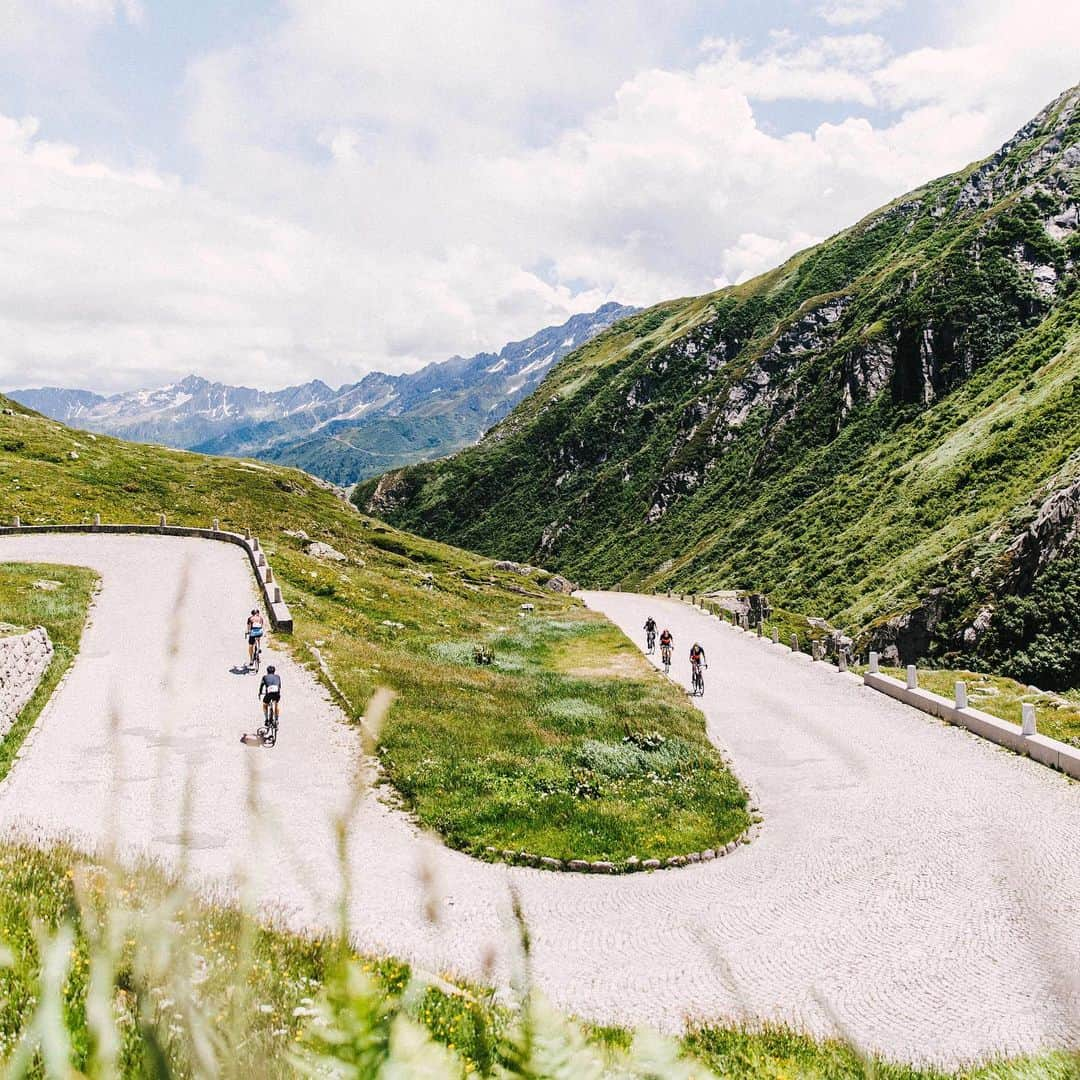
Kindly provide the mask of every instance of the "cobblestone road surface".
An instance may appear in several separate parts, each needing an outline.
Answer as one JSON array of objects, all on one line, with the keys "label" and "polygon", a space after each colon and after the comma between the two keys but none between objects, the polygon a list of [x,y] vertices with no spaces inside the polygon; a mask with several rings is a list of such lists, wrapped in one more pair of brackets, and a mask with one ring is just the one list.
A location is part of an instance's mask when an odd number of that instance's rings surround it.
[{"label": "cobblestone road surface", "polygon": [[[511,883],[521,896],[533,935],[535,977],[556,1005],[600,1021],[643,1023],[677,1031],[687,1018],[771,1018],[827,1035],[840,1031],[892,1057],[947,1063],[1080,1041],[1080,787],[1049,771],[673,602],[624,594],[587,594],[585,599],[637,639],[647,611],[671,628],[677,641],[675,679],[689,683],[688,646],[697,637],[709,652],[703,707],[710,734],[749,785],[766,821],[756,842],[717,862],[649,875],[603,878],[483,865],[420,835],[404,816],[369,797],[357,811],[351,857],[353,930],[360,946],[396,954],[432,968],[479,977],[495,949],[497,978],[505,978],[512,950],[507,897]],[[284,676],[282,736],[274,751],[242,746],[238,736],[257,721],[256,676],[234,673],[244,659],[243,624],[257,598],[244,555],[230,546],[177,537],[45,536],[0,537],[0,558],[93,565],[105,581],[78,659],[0,795],[0,824],[41,838],[64,834],[90,846],[111,835],[128,852],[176,860],[185,783],[191,779],[191,870],[208,883],[234,882],[246,872],[262,905],[291,927],[328,925],[339,887],[329,821],[347,801],[358,741],[318,684],[271,641],[267,654]],[[437,926],[424,917],[423,865],[436,882]],[[262,809],[252,816],[245,801],[253,779]]]}]

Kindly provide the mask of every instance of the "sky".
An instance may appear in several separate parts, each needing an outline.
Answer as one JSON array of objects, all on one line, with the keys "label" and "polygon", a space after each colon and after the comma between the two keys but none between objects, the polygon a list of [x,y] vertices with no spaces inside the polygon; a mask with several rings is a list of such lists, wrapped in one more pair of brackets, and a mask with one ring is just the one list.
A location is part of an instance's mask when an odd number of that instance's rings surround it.
[{"label": "sky", "polygon": [[191,373],[269,389],[317,378],[338,386],[372,370],[407,371],[434,360],[492,349],[610,300],[645,305],[747,279],[920,183],[983,157],[1080,76],[1080,5],[1068,0],[664,0],[395,0],[0,0],[0,389],[59,384],[108,392],[167,383]]}]

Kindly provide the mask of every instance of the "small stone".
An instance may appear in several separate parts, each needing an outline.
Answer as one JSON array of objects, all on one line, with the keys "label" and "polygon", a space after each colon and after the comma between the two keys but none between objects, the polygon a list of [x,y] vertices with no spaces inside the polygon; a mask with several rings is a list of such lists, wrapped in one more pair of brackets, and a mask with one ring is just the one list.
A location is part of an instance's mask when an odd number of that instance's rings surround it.
[{"label": "small stone", "polygon": [[735,841],[733,841],[728,843],[725,847],[725,853],[729,854],[736,850],[739,844]]},{"label": "small stone", "polygon": [[539,865],[540,860],[538,856],[523,850],[517,853],[517,860],[528,866],[535,867]]},{"label": "small stone", "polygon": [[700,853],[702,861],[713,861],[717,855],[714,849],[705,849]]},{"label": "small stone", "polygon": [[540,857],[539,861],[541,866],[548,869],[560,871],[563,869],[563,862],[559,859],[548,857]]},{"label": "small stone", "polygon": [[310,539],[307,533],[301,529],[296,530],[283,530],[283,535],[306,542]]},{"label": "small stone", "polygon": [[642,864],[640,858],[633,856],[626,860],[625,867],[628,872],[633,872],[639,870]]},{"label": "small stone", "polygon": [[600,873],[611,874],[615,872],[615,866],[611,862],[605,861],[596,861],[591,863],[590,868],[592,873]]},{"label": "small stone", "polygon": [[590,868],[589,862],[584,860],[571,860],[566,863],[566,869],[573,872],[588,872]]},{"label": "small stone", "polygon": [[509,850],[504,850],[500,853],[503,859],[508,862],[515,862],[517,853],[513,851]]},{"label": "small stone", "polygon": [[683,856],[675,856],[667,858],[666,862],[666,866],[670,868],[683,867],[686,863],[686,858]]},{"label": "small stone", "polygon": [[641,865],[644,870],[655,870],[661,868],[661,862],[657,859],[648,859],[643,861]]},{"label": "small stone", "polygon": [[80,456],[76,450],[71,450],[68,455],[71,460],[78,460]]},{"label": "small stone", "polygon": [[686,857],[686,861],[690,863],[698,863],[701,861],[701,857],[700,853],[696,852],[691,852]]}]

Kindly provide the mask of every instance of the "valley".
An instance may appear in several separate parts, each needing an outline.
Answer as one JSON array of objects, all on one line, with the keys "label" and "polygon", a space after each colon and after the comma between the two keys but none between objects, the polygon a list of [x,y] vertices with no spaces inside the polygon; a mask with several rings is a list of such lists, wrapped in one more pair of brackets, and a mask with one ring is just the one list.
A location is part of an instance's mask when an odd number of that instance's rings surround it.
[{"label": "valley", "polygon": [[390,473],[357,488],[357,505],[404,528],[504,557],[536,561],[594,586],[767,592],[777,606],[825,618],[866,647],[895,648],[902,661],[980,662],[1047,688],[1080,682],[1076,607],[1063,599],[1075,588],[1080,471],[1080,319],[1077,291],[1080,91],[1063,94],[989,159],[918,189],[761,277],[710,295],[662,304],[619,324],[561,361],[537,391],[473,447],[449,458]]}]

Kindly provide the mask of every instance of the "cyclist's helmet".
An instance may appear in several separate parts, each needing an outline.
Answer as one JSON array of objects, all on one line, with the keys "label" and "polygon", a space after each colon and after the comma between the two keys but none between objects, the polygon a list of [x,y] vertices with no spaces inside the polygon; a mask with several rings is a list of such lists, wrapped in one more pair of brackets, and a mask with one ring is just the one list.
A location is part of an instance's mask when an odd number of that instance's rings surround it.
[{"label": "cyclist's helmet", "polygon": [[266,669],[268,674],[275,674],[275,665],[268,665]]},{"label": "cyclist's helmet", "polygon": [[253,616],[259,614],[258,609],[252,609],[251,614]]}]

